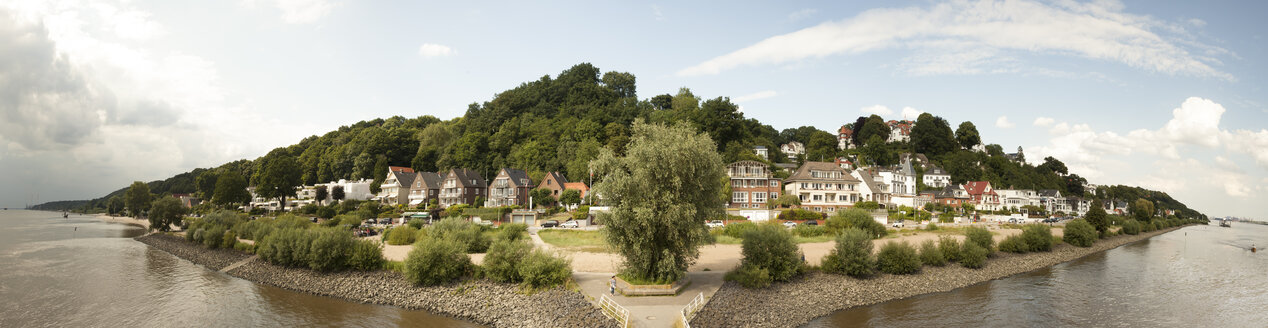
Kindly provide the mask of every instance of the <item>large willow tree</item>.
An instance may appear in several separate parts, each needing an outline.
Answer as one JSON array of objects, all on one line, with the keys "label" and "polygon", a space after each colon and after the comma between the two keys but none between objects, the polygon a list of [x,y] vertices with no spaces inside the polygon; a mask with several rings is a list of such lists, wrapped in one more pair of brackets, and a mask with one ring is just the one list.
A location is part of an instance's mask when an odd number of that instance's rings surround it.
[{"label": "large willow tree", "polygon": [[706,219],[719,217],[723,212],[722,185],[718,182],[725,180],[724,166],[715,144],[706,134],[699,133],[688,124],[679,124],[672,127],[656,124],[646,124],[640,120],[633,125],[632,138],[626,149],[626,156],[620,158],[605,148],[592,165],[601,181],[595,185],[596,195],[601,195],[603,203],[613,206],[611,211],[600,215],[607,228],[606,239],[625,259],[624,275],[630,278],[663,282],[679,280],[699,255],[699,247],[708,242],[708,231],[704,224]]}]

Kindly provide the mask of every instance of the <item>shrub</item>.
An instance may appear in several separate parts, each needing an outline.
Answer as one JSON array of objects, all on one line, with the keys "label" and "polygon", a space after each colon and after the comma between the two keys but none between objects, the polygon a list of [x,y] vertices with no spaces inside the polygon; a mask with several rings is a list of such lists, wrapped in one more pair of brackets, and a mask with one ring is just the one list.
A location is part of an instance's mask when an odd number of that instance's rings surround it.
[{"label": "shrub", "polygon": [[987,257],[990,251],[975,243],[969,242],[965,242],[961,251],[961,255],[960,264],[967,268],[980,268],[984,266]]},{"label": "shrub", "polygon": [[935,223],[931,222],[927,225],[926,230],[931,231],[935,231],[939,229],[939,228]]},{"label": "shrub", "polygon": [[1022,227],[1021,239],[1027,247],[1026,251],[1035,252],[1042,251],[1046,252],[1051,251],[1053,244],[1053,237],[1050,227],[1042,224],[1030,224]]},{"label": "shrub", "polygon": [[255,245],[246,243],[239,242],[234,244],[233,247],[236,250],[248,253],[254,253],[255,251]]},{"label": "shrub", "polygon": [[877,266],[880,271],[891,274],[913,274],[919,272],[921,268],[921,260],[915,248],[905,241],[901,242],[889,242],[882,246],[877,256]]},{"label": "shrub", "polygon": [[201,237],[202,244],[209,248],[218,248],[223,242],[223,236],[226,231],[225,227],[216,225],[206,229],[201,236],[196,236],[196,238]]},{"label": "shrub", "polygon": [[1139,222],[1133,219],[1129,219],[1122,223],[1121,229],[1120,231],[1126,234],[1131,235],[1138,235],[1141,231],[1141,226]]},{"label": "shrub", "polygon": [[999,243],[998,247],[999,251],[1014,253],[1024,253],[1028,251],[1029,247],[1021,235],[1013,235],[1007,237]]},{"label": "shrub", "polygon": [[941,236],[938,242],[939,246],[938,248],[946,260],[952,262],[958,262],[962,256],[962,243],[953,237],[949,236]]},{"label": "shrub", "polygon": [[827,229],[823,226],[813,225],[798,225],[793,229],[793,233],[799,236],[804,237],[815,237],[823,235],[827,233]]},{"label": "shrub", "polygon": [[887,234],[886,226],[874,220],[869,212],[856,208],[843,211],[839,211],[826,221],[829,232],[836,233],[849,228],[858,228],[869,234],[873,238],[880,238]]},{"label": "shrub", "polygon": [[369,240],[357,240],[348,259],[348,267],[354,270],[365,271],[371,271],[380,269],[384,267],[386,260],[383,256],[381,244],[377,242]]},{"label": "shrub", "polygon": [[989,253],[993,248],[994,241],[992,235],[987,229],[980,227],[968,227],[965,231],[966,243],[973,243],[984,249]]},{"label": "shrub", "polygon": [[858,228],[851,228],[843,231],[836,238],[836,245],[825,258],[821,266],[825,272],[844,274],[857,277],[864,277],[872,275],[875,265],[875,261],[872,255],[873,244],[868,233]]},{"label": "shrub", "polygon": [[564,284],[571,276],[572,271],[569,260],[550,255],[540,250],[534,250],[524,258],[518,265],[518,272],[523,281],[523,286],[533,288],[545,288]]},{"label": "shrub", "polygon": [[327,219],[332,218],[337,215],[337,211],[333,208],[329,206],[325,206],[318,208],[314,214],[318,217]]},{"label": "shrub", "polygon": [[226,230],[222,235],[221,241],[218,246],[220,248],[233,248],[237,241],[237,237],[235,233],[230,230]]},{"label": "shrub", "polygon": [[424,220],[417,218],[413,218],[413,219],[408,220],[407,225],[415,229],[423,229],[425,222]]},{"label": "shrub", "polygon": [[745,233],[743,237],[742,252],[744,265],[764,269],[773,281],[786,281],[799,273],[802,265],[800,251],[792,239],[792,234],[778,225],[768,224],[763,224]]},{"label": "shrub", "polygon": [[416,235],[418,234],[418,230],[408,225],[390,229],[390,230],[385,231],[385,240],[388,245],[408,245],[413,244],[416,240]]},{"label": "shrub", "polygon": [[817,220],[822,218],[822,215],[820,213],[808,210],[802,209],[790,209],[781,212],[777,217],[777,219],[782,220]]},{"label": "shrub", "polygon": [[1094,227],[1083,219],[1076,219],[1066,224],[1063,235],[1063,241],[1069,244],[1081,247],[1091,247],[1099,235]]},{"label": "shrub", "polygon": [[491,241],[488,236],[483,234],[483,227],[474,223],[457,218],[447,218],[429,227],[428,236],[439,239],[452,239],[461,243],[464,247],[464,252],[469,253],[483,253],[487,250]]},{"label": "shrub", "polygon": [[[256,253],[261,259],[274,264],[285,266],[297,266],[307,264],[307,255],[306,253],[308,240],[306,235],[306,230],[290,228],[276,231],[257,241]],[[295,249],[303,244],[302,251],[298,252]],[[301,255],[297,258],[296,259],[296,255]]]},{"label": "shrub", "polygon": [[498,282],[518,282],[522,281],[518,268],[519,262],[527,257],[531,250],[531,245],[525,242],[506,239],[500,239],[491,245],[483,263],[485,277]]},{"label": "shrub", "polygon": [[1149,222],[1142,224],[1142,231],[1147,232],[1151,232],[1157,230],[1157,226],[1152,222]]},{"label": "shrub", "polygon": [[725,279],[729,281],[734,281],[746,288],[764,288],[770,286],[772,280],[767,269],[751,265],[741,265],[740,267],[726,275]]},{"label": "shrub", "polygon": [[498,239],[517,241],[522,239],[526,231],[527,233],[527,225],[520,223],[513,223],[511,224],[504,224],[499,228]]},{"label": "shrub", "polygon": [[942,251],[938,249],[936,243],[932,240],[927,240],[922,243],[920,249],[920,259],[923,264],[934,266],[943,266],[947,264],[947,260],[944,256]]},{"label": "shrub", "polygon": [[743,222],[739,222],[733,223],[726,225],[722,228],[722,234],[734,238],[739,239],[743,238],[744,234],[748,231],[755,229],[757,225],[752,222],[747,221]]},{"label": "shrub", "polygon": [[326,272],[344,270],[347,266],[348,258],[355,245],[355,238],[350,232],[339,229],[318,229],[307,232],[312,239],[308,253],[308,265],[313,271]]},{"label": "shrub", "polygon": [[460,241],[450,238],[443,238],[429,237],[418,241],[408,255],[404,263],[404,274],[408,282],[424,286],[437,285],[450,282],[467,273],[471,266],[470,258],[465,254],[467,245]]}]

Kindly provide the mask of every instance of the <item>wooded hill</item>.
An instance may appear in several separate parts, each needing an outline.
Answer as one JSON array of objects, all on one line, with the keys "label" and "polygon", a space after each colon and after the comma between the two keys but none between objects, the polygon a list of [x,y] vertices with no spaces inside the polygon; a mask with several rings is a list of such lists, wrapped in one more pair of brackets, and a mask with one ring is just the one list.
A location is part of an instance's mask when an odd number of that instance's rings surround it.
[{"label": "wooded hill", "polygon": [[[987,180],[998,188],[1057,189],[1066,194],[1083,195],[1082,178],[1067,173],[1064,165],[1053,159],[1039,166],[1008,161],[999,145],[988,145],[986,153],[967,150],[981,141],[971,123],[966,121],[954,134],[943,118],[924,113],[915,123],[910,142],[887,142],[888,129],[879,117],[861,117],[846,127],[859,126],[855,133],[858,149],[837,150],[837,135],[809,126],[779,130],[743,115],[727,96],[703,99],[684,87],[677,92],[638,99],[635,75],[623,72],[603,72],[586,62],[563,71],[555,77],[546,76],[495,95],[491,101],[470,104],[464,116],[443,121],[433,116],[407,118],[398,116],[359,122],[318,136],[310,136],[293,145],[277,148],[254,160],[239,160],[209,169],[196,169],[165,180],[149,182],[150,191],[157,194],[185,193],[198,194],[206,198],[212,195],[219,177],[234,173],[253,186],[262,183],[262,173],[275,161],[305,185],[344,179],[376,179],[375,189],[389,166],[408,166],[418,171],[442,171],[459,167],[473,169],[489,179],[502,167],[524,169],[536,182],[549,171],[562,171],[570,181],[584,181],[588,176],[588,165],[604,147],[621,155],[630,137],[630,127],[635,120],[671,124],[684,121],[713,138],[724,161],[757,160],[771,164],[789,161],[778,146],[795,140],[806,145],[806,154],[790,162],[846,157],[865,164],[896,165],[898,154],[906,152],[926,153],[931,160],[951,173],[954,181]],[[107,200],[122,194],[123,189],[82,204],[85,209],[105,208]],[[768,148],[770,161],[759,158],[751,150],[758,145]],[[1173,200],[1159,204],[1159,208],[1187,209],[1184,205]],[[1166,194],[1143,190],[1157,199],[1171,199]]]}]

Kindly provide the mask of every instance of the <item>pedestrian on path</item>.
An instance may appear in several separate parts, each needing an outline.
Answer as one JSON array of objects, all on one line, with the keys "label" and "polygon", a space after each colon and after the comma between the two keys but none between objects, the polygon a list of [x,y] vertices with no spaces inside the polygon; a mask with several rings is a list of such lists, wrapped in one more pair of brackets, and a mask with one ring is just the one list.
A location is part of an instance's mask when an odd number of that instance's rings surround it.
[{"label": "pedestrian on path", "polygon": [[609,281],[610,292],[613,296],[615,294],[615,290],[616,284],[615,275],[612,275]]}]

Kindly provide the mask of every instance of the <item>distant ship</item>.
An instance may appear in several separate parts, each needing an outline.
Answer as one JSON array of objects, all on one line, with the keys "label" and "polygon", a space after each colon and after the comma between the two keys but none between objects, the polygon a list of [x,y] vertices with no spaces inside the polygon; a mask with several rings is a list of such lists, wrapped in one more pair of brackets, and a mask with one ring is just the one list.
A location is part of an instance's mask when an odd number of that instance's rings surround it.
[{"label": "distant ship", "polygon": [[1224,219],[1223,221],[1222,219],[1219,225],[1221,227],[1231,227],[1231,225],[1227,219]]}]

